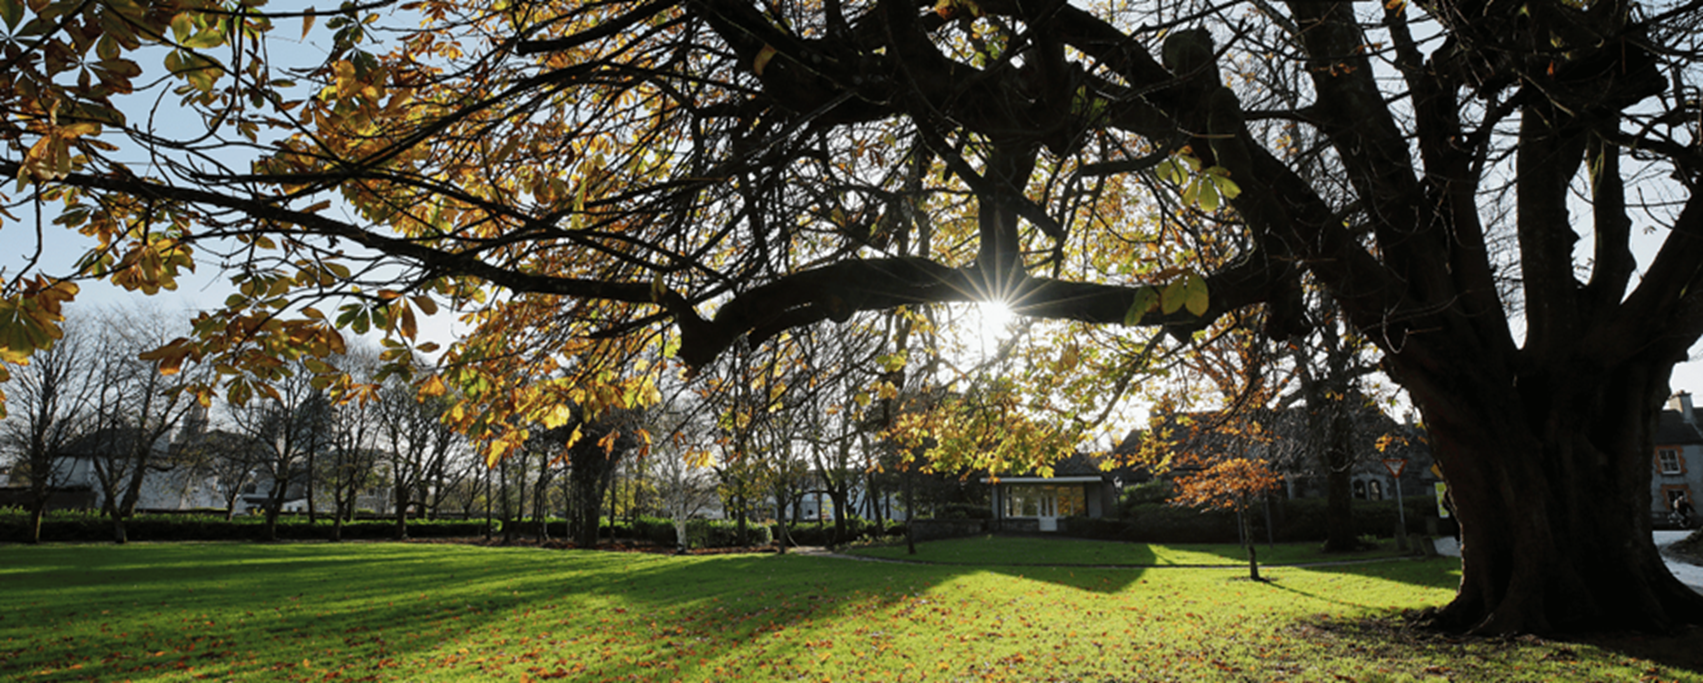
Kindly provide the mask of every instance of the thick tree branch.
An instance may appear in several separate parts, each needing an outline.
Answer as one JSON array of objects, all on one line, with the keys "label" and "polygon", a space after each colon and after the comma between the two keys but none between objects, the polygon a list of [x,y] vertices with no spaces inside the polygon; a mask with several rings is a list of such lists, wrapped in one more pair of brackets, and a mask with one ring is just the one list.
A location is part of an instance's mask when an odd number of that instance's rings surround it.
[{"label": "thick tree branch", "polygon": [[[662,300],[680,324],[682,336],[679,358],[695,368],[709,363],[745,334],[756,344],[788,328],[828,320],[845,321],[855,313],[911,305],[989,300],[993,295],[984,288],[989,276],[977,267],[954,269],[919,257],[847,261],[787,275],[736,296],[721,307],[711,320],[702,319],[684,297],[668,292]],[[1141,292],[1155,293],[1156,285],[1115,285],[1061,281],[1047,278],[1025,278],[1012,283],[1006,300],[1013,312],[1032,317],[1109,324],[1125,323]],[[1207,277],[1210,307],[1199,317],[1182,308],[1172,313],[1149,313],[1140,317],[1139,325],[1175,326],[1187,330],[1202,327],[1226,312],[1265,301],[1279,290],[1278,283],[1296,277],[1291,269],[1249,259]]]}]

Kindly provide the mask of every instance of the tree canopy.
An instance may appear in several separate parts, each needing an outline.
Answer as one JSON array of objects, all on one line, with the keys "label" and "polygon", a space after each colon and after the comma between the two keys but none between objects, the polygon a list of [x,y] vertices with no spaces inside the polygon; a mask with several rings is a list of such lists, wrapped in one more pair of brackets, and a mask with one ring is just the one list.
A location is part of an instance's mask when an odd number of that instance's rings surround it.
[{"label": "tree canopy", "polygon": [[[1470,542],[1462,593],[1438,621],[1497,632],[1618,624],[1665,627],[1703,621],[1703,602],[1667,576],[1647,539],[1650,424],[1672,368],[1703,331],[1703,203],[1691,190],[1700,170],[1698,1],[1191,2],[662,0],[619,2],[346,2],[334,11],[271,10],[258,1],[0,0],[0,141],[8,234],[74,229],[98,242],[73,273],[8,272],[0,305],[0,349],[15,362],[56,336],[57,308],[85,277],[154,292],[200,262],[224,266],[239,293],[195,322],[195,334],[151,353],[165,364],[212,362],[233,399],[265,391],[289,358],[338,350],[342,331],[386,330],[393,372],[405,372],[421,316],[448,306],[473,326],[425,391],[454,383],[474,407],[450,411],[469,430],[565,422],[568,404],[597,410],[649,401],[656,369],[640,352],[659,345],[690,367],[706,366],[740,340],[752,348],[796,328],[882,310],[952,301],[1001,300],[1021,315],[1104,325],[1161,326],[1180,336],[1261,305],[1266,334],[1285,339],[1308,328],[1302,273],[1328,293],[1426,415]],[[1632,241],[1646,232],[1656,252],[1639,264]],[[304,59],[296,33],[327,48]]]}]

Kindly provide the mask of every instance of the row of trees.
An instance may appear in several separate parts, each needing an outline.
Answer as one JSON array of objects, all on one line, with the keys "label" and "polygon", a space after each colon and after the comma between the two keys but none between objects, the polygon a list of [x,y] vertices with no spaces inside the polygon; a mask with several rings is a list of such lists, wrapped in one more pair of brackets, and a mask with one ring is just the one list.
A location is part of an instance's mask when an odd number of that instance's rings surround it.
[{"label": "row of trees", "polygon": [[[62,339],[14,370],[9,385],[13,410],[0,425],[0,449],[11,463],[13,478],[27,487],[34,536],[52,490],[73,483],[94,486],[103,513],[112,518],[115,540],[125,541],[124,519],[136,513],[150,479],[180,493],[193,488],[210,487],[229,515],[245,493],[266,492],[256,506],[265,511],[269,536],[287,496],[304,497],[312,517],[320,500],[331,501],[330,517],[339,524],[353,512],[357,495],[383,485],[394,509],[438,510],[458,482],[471,476],[473,461],[463,439],[441,421],[448,400],[419,400],[408,383],[398,380],[360,385],[361,396],[335,396],[325,378],[332,366],[312,363],[287,364],[264,393],[241,404],[201,401],[187,389],[218,369],[195,365],[177,373],[162,373],[158,362],[138,358],[139,351],[162,345],[176,334],[173,320],[155,311],[115,310],[67,322]],[[371,382],[377,369],[376,353],[358,350],[334,360],[350,378]],[[398,534],[405,534],[405,516],[398,516]]]},{"label": "row of trees", "polygon": [[58,342],[18,369],[8,386],[15,409],[0,426],[0,444],[11,458],[13,477],[28,484],[32,533],[36,536],[50,491],[80,463],[67,457],[75,451],[97,451],[103,456],[82,462],[93,473],[103,511],[113,519],[115,538],[124,540],[123,518],[133,514],[141,496],[143,481],[151,469],[165,467],[155,446],[170,437],[191,413],[194,398],[180,391],[190,376],[172,378],[161,375],[152,363],[139,360],[134,349],[160,344],[172,337],[173,329],[159,316],[139,316],[122,320],[113,315],[83,324],[68,324]]},{"label": "row of trees", "polygon": [[[882,437],[862,375],[882,372],[870,345],[805,334],[787,349],[798,358],[733,356],[702,383],[671,381],[656,405],[588,416],[582,408],[566,405],[560,425],[533,424],[522,446],[489,467],[449,422],[453,396],[422,396],[419,387],[395,373],[380,379],[376,352],[359,347],[328,359],[283,364],[277,378],[241,405],[214,399],[204,406],[188,388],[216,369],[193,363],[170,375],[137,354],[171,339],[173,319],[148,310],[116,310],[68,321],[63,338],[12,373],[11,413],[0,425],[0,446],[16,482],[27,486],[35,534],[50,494],[92,470],[102,512],[112,518],[115,540],[124,542],[124,519],[136,513],[149,478],[177,491],[206,486],[229,515],[247,504],[265,514],[268,538],[286,502],[301,501],[309,520],[331,519],[334,538],[361,505],[396,510],[397,537],[406,537],[407,516],[495,514],[505,520],[566,516],[575,542],[595,545],[600,518],[661,513],[679,522],[720,509],[744,524],[757,519],[797,520],[808,496],[825,499],[845,534],[846,514],[891,519],[906,462]],[[950,477],[934,476],[921,483],[923,505],[956,501]],[[865,493],[854,506],[852,490]]]}]

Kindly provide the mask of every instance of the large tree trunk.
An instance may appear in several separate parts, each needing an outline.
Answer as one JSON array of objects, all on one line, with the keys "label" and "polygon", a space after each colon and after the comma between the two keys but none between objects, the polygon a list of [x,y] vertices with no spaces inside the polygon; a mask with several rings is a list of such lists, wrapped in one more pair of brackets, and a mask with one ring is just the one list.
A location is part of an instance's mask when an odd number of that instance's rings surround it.
[{"label": "large tree trunk", "polygon": [[1671,363],[1632,363],[1590,374],[1577,367],[1545,377],[1523,376],[1498,388],[1488,377],[1496,373],[1458,373],[1449,383],[1422,381],[1407,384],[1428,421],[1432,446],[1449,484],[1463,540],[1462,580],[1456,600],[1431,615],[1434,625],[1483,633],[1508,633],[1622,629],[1667,630],[1686,623],[1703,623],[1703,598],[1671,576],[1654,546],[1650,530],[1652,431],[1664,398]]}]

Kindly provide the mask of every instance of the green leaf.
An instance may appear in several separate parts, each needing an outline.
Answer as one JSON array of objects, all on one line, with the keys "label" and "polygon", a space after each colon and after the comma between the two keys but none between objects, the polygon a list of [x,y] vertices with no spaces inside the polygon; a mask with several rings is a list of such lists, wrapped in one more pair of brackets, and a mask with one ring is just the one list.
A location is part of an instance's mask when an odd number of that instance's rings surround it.
[{"label": "green leaf", "polygon": [[1204,279],[1196,273],[1189,273],[1182,279],[1183,301],[1184,307],[1192,314],[1198,316],[1205,314],[1209,306],[1210,301],[1208,287]]},{"label": "green leaf", "polygon": [[1157,176],[1163,180],[1176,184],[1182,184],[1186,177],[1181,171],[1177,162],[1172,159],[1168,159],[1159,163],[1154,167],[1154,171]]},{"label": "green leaf", "polygon": [[[99,58],[103,60],[113,60],[118,58],[121,53],[121,47],[116,39],[109,35],[103,35],[96,43],[96,53]],[[11,0],[0,0],[0,13],[4,12],[3,8]]]},{"label": "green leaf", "polygon": [[908,352],[904,351],[899,351],[892,354],[886,354],[879,357],[876,360],[886,372],[895,372],[904,368],[908,360]]},{"label": "green leaf", "polygon": [[214,25],[193,35],[180,43],[185,47],[196,49],[205,49],[219,46],[225,43],[224,31],[221,24],[215,23]]},{"label": "green leaf", "polygon": [[181,42],[186,40],[194,33],[195,23],[193,18],[189,12],[180,12],[173,16],[170,22],[170,27],[175,39]]},{"label": "green leaf", "polygon": [[1241,187],[1225,175],[1215,175],[1214,182],[1220,195],[1227,200],[1233,199],[1241,194]]},{"label": "green leaf", "polygon": [[4,20],[9,31],[14,31],[23,18],[24,5],[22,0],[0,0],[0,20]]},{"label": "green leaf", "polygon": [[1126,312],[1123,323],[1127,326],[1137,326],[1145,315],[1155,307],[1158,291],[1153,287],[1142,287],[1135,292],[1132,304]]},{"label": "green leaf", "polygon": [[1216,211],[1219,206],[1219,196],[1215,184],[1210,181],[1210,175],[1207,181],[1198,183],[1199,187],[1198,198],[1199,206],[1203,211],[1210,212]]},{"label": "green leaf", "polygon": [[1172,314],[1181,309],[1185,299],[1183,279],[1177,279],[1166,285],[1160,296],[1161,310],[1166,315]]}]

